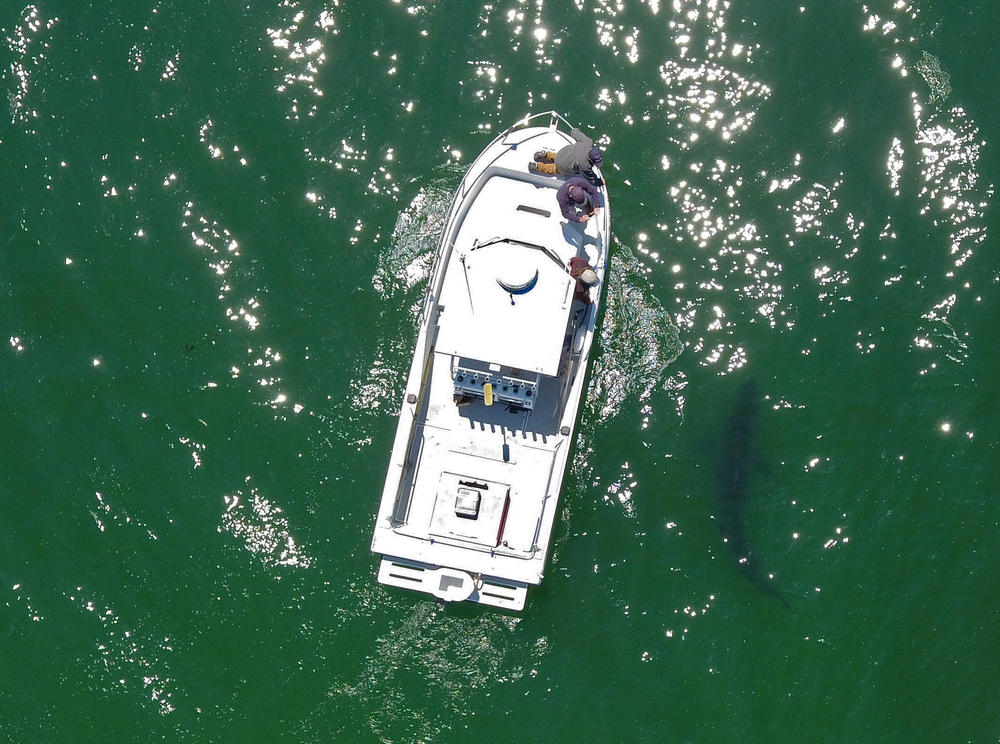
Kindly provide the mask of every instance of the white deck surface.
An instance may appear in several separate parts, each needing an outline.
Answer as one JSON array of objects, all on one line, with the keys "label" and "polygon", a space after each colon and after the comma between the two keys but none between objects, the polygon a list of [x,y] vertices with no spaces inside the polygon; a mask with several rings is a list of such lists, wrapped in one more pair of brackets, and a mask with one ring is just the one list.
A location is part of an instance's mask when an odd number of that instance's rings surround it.
[{"label": "white deck surface", "polygon": [[[494,237],[514,237],[523,241],[561,248],[566,242],[558,221],[529,210],[505,209],[497,206],[511,203],[558,215],[554,189],[495,176],[487,182],[456,238],[453,259],[465,257],[465,263],[446,275],[440,301],[445,308],[447,322],[442,324],[437,346],[440,351],[549,375],[556,374],[575,282],[564,267],[576,250],[562,250],[563,263],[559,266],[543,251],[505,242],[474,248],[477,239],[481,244]],[[527,293],[511,295],[497,281],[519,285],[531,279],[537,270],[537,282]]]}]

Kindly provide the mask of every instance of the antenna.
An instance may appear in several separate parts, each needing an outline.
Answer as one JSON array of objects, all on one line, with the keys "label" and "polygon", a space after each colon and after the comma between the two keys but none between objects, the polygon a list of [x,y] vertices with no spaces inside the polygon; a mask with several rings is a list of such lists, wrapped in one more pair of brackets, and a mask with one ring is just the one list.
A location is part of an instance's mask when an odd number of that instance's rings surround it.
[{"label": "antenna", "polygon": [[474,308],[470,284],[469,281],[466,260],[466,253],[461,253],[460,260],[462,264],[469,298],[471,312],[474,314]]}]

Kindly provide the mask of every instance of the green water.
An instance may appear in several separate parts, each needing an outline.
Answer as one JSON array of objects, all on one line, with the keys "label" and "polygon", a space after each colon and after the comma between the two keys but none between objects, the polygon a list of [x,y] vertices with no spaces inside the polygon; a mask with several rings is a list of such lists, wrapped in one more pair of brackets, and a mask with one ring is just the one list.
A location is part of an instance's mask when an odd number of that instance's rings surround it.
[{"label": "green water", "polygon": [[[13,742],[447,742],[501,740],[564,742],[995,742],[1000,741],[997,530],[1000,517],[995,325],[1000,294],[996,204],[1000,14],[995,3],[607,1],[497,3],[291,0],[271,3],[41,3],[0,8],[2,78],[9,105],[0,132],[0,739]],[[516,617],[473,605],[445,606],[376,583],[370,537],[440,221],[465,168],[494,135],[526,113],[551,109],[580,124],[604,146],[615,230],[606,306],[546,579]],[[745,527],[772,593],[740,571],[719,536],[718,447],[740,383],[751,376],[761,393]]]}]

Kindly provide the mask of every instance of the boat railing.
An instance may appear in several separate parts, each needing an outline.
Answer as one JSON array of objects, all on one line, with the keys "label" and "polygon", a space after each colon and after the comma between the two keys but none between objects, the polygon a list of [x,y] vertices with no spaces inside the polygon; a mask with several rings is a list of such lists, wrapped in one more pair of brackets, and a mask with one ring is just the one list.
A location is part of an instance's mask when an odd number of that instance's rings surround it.
[{"label": "boat railing", "polygon": [[494,237],[482,242],[476,242],[470,250],[470,252],[491,246],[499,243],[503,243],[520,246],[539,251],[551,260],[565,272],[569,274],[569,269],[552,249],[546,246],[514,238],[506,237]]},{"label": "boat railing", "polygon": [[[467,195],[477,179],[481,177],[485,170],[504,154],[503,150],[493,155],[489,154],[497,143],[515,147],[522,143],[509,142],[505,139],[512,133],[526,128],[529,124],[538,119],[549,117],[548,129],[557,129],[560,123],[564,124],[567,129],[572,129],[573,125],[555,110],[536,114],[529,114],[503,131],[490,143],[470,166],[458,189],[457,194]],[[484,165],[481,161],[488,157],[492,159]]]},{"label": "boat railing", "polygon": [[560,369],[560,381],[559,404],[556,419],[561,420],[563,416],[570,389],[575,381],[576,376],[579,372],[579,364],[584,355],[588,333],[590,333],[596,311],[596,304],[591,304],[575,312],[571,320],[568,331],[568,347],[565,352],[565,360]]},{"label": "boat railing", "polygon": [[[404,463],[403,473],[400,479],[390,519],[390,524],[393,530],[406,524],[408,520],[412,494],[417,478],[409,476],[409,472],[422,455],[424,441],[422,437],[416,441],[414,435],[417,429],[415,425],[411,431]],[[417,451],[412,452],[416,445]]]},{"label": "boat railing", "polygon": [[534,120],[546,117],[550,118],[549,127],[556,128],[560,122],[566,125],[566,127],[572,129],[573,125],[559,113],[555,110],[551,110],[546,112],[540,112],[536,114],[529,114],[513,124],[501,133],[500,137],[505,137],[511,132],[525,127]]}]

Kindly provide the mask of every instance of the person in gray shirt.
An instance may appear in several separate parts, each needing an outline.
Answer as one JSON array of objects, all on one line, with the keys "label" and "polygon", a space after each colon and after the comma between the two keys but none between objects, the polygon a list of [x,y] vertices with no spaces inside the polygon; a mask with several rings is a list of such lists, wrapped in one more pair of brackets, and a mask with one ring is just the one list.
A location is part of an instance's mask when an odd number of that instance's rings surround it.
[{"label": "person in gray shirt", "polygon": [[570,133],[575,142],[562,148],[557,152],[546,150],[540,150],[534,153],[533,162],[529,164],[529,171],[536,173],[569,176],[578,175],[582,176],[595,186],[601,186],[605,182],[593,171],[594,167],[602,168],[603,160],[601,150],[594,146],[593,140],[582,133],[579,129],[573,128]]}]

